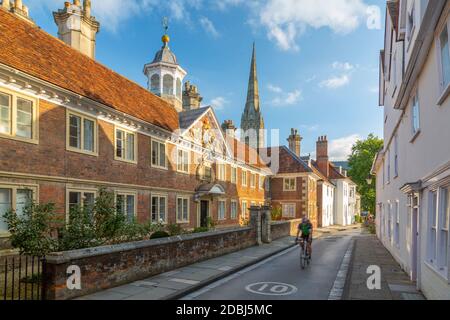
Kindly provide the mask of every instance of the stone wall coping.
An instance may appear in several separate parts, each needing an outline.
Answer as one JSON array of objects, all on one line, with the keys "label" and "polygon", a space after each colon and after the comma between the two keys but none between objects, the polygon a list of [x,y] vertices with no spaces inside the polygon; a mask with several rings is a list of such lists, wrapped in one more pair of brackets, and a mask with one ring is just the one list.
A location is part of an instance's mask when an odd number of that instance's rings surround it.
[{"label": "stone wall coping", "polygon": [[90,248],[59,252],[52,253],[47,255],[46,258],[47,263],[56,264],[62,264],[74,260],[109,254],[114,253],[134,250],[149,247],[174,243],[182,241],[186,241],[210,237],[236,232],[242,232],[251,231],[252,227],[240,227],[236,228],[228,228],[225,230],[219,230],[193,234],[189,234],[170,237],[165,238],[145,240],[111,245],[102,246]]},{"label": "stone wall coping", "polygon": [[301,219],[293,219],[291,220],[275,221],[271,221],[271,225],[278,225],[285,224],[289,224],[301,221]]}]

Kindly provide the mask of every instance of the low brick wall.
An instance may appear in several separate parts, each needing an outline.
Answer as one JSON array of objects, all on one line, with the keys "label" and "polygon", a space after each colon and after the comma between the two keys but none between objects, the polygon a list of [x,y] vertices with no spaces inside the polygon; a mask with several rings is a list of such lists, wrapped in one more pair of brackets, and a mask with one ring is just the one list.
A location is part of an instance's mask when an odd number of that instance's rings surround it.
[{"label": "low brick wall", "polygon": [[0,237],[0,250],[2,250],[11,249],[11,245],[8,237]]},{"label": "low brick wall", "polygon": [[293,219],[295,220],[281,221],[275,221],[271,222],[271,234],[272,240],[275,240],[283,237],[290,236],[295,236],[297,233],[297,228],[301,221],[301,219]]},{"label": "low brick wall", "polygon": [[[197,262],[247,248],[256,245],[256,234],[253,228],[246,227],[196,234],[185,235],[174,237],[92,248],[51,254],[47,258],[47,265],[45,274],[46,284],[46,298],[50,300],[66,300],[135,281]],[[67,277],[67,268],[72,265],[77,265],[81,271],[81,290],[69,290],[66,285]]]}]

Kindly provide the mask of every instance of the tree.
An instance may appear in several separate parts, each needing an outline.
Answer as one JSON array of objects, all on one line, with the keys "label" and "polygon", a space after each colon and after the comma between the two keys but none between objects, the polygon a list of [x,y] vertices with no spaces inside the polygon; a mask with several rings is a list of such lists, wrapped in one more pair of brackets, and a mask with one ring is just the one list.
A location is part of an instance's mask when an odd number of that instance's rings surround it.
[{"label": "tree", "polygon": [[370,186],[367,182],[367,179],[370,174],[371,169],[375,156],[383,146],[383,140],[370,133],[366,140],[359,140],[352,146],[352,153],[348,159],[350,168],[348,172],[349,177],[357,184],[357,190],[361,197],[361,206],[362,210],[375,214],[376,192],[375,176]]}]

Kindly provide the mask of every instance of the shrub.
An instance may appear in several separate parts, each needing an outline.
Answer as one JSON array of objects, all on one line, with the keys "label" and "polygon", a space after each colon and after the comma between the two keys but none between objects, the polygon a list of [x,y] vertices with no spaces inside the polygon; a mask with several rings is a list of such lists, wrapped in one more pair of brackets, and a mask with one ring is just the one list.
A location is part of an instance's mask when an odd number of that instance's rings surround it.
[{"label": "shrub", "polygon": [[208,229],[210,229],[214,230],[216,228],[217,224],[218,223],[211,218],[213,217],[208,217],[207,219],[207,223]]},{"label": "shrub", "polygon": [[102,245],[102,241],[98,239],[93,222],[92,212],[92,208],[84,207],[83,208],[76,206],[78,207],[71,208],[68,222],[65,228],[60,228],[60,233],[59,246],[58,250],[63,251]]},{"label": "shrub", "polygon": [[8,230],[11,234],[10,240],[13,247],[18,248],[21,254],[40,256],[44,256],[46,254],[57,250],[58,246],[58,241],[52,235],[52,231],[54,231],[54,225],[58,222],[54,213],[55,205],[53,204],[39,204],[31,203],[24,208],[24,212],[22,216],[18,216],[15,211],[11,210],[7,212],[3,215],[8,226]]},{"label": "shrub", "polygon": [[282,219],[282,212],[281,207],[273,207],[271,211],[271,219],[274,221],[278,221]]},{"label": "shrub", "polygon": [[165,238],[170,236],[167,232],[163,231],[157,231],[153,233],[150,237],[150,239],[152,239]]},{"label": "shrub", "polygon": [[167,230],[168,232],[171,236],[175,236],[180,235],[186,233],[185,231],[180,224],[171,224],[167,226]]},{"label": "shrub", "polygon": [[206,227],[199,227],[195,228],[192,232],[193,233],[200,233],[207,232],[210,230]]}]

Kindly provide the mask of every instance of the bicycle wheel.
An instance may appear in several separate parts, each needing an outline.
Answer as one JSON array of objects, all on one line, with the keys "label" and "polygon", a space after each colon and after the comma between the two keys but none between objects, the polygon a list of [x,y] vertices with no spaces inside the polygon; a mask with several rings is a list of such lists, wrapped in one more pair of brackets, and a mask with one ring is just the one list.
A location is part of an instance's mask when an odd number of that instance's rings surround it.
[{"label": "bicycle wheel", "polygon": [[300,255],[300,264],[302,269],[305,269],[306,265],[306,257],[304,249],[302,249]]}]

